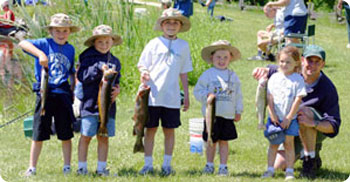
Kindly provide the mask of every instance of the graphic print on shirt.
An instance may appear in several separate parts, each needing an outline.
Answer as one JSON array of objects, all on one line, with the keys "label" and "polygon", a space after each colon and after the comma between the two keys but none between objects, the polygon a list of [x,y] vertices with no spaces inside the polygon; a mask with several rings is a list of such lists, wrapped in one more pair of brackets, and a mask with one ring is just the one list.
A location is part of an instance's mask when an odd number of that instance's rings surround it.
[{"label": "graphic print on shirt", "polygon": [[212,81],[209,86],[209,90],[212,90],[213,92],[216,96],[216,100],[219,101],[232,101],[233,92],[234,92],[232,88],[233,88],[233,82],[226,83],[225,81],[223,84],[223,81]]},{"label": "graphic print on shirt", "polygon": [[57,85],[61,83],[64,77],[69,71],[71,67],[71,64],[69,60],[64,54],[60,53],[52,53],[48,55],[49,59],[49,71],[50,69],[49,83]]}]

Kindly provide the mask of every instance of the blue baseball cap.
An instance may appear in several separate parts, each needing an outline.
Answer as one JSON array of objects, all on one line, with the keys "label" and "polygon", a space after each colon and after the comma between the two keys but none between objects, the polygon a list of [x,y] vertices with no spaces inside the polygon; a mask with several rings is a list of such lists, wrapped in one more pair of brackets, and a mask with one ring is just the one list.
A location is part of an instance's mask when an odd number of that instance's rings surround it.
[{"label": "blue baseball cap", "polygon": [[264,136],[269,140],[270,144],[278,145],[283,143],[285,140],[285,134],[282,127],[278,126],[273,125],[275,124],[270,124],[264,132]]}]

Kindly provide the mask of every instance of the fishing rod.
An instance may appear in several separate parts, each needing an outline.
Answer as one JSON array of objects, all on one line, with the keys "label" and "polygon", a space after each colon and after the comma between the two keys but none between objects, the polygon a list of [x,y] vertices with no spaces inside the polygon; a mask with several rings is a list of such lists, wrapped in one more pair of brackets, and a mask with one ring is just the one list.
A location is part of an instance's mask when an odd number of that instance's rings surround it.
[{"label": "fishing rod", "polygon": [[15,122],[25,116],[31,113],[33,111],[31,110],[30,110],[26,112],[19,116],[18,116],[15,118],[9,121],[4,124],[0,125],[0,128],[4,127],[10,124]]}]

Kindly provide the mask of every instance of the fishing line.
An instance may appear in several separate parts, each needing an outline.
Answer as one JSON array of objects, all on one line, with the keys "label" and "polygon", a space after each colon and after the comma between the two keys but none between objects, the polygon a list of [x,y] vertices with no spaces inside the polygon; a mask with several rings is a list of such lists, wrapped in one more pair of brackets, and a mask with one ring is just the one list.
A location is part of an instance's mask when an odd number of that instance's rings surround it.
[{"label": "fishing line", "polygon": [[31,113],[33,111],[31,110],[30,110],[26,112],[19,116],[18,116],[15,118],[7,122],[5,122],[5,124],[0,125],[0,128],[4,127],[15,122],[25,116]]}]

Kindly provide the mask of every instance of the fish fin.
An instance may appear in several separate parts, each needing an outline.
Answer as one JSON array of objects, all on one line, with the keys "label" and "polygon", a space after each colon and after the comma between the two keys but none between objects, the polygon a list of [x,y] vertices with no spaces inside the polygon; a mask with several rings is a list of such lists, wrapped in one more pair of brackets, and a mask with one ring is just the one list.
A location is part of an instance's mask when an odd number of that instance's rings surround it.
[{"label": "fish fin", "polygon": [[42,109],[41,112],[41,114],[39,115],[44,116],[45,114],[45,109]]},{"label": "fish fin", "polygon": [[144,150],[144,146],[142,141],[142,137],[138,137],[135,144],[133,149],[133,153],[142,152],[143,154]]}]

